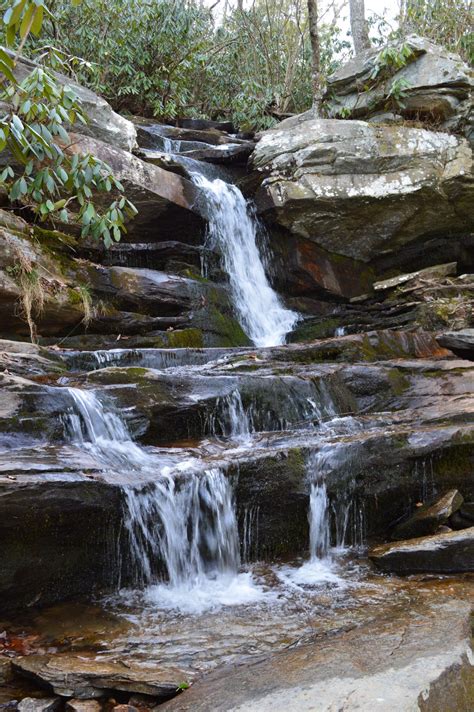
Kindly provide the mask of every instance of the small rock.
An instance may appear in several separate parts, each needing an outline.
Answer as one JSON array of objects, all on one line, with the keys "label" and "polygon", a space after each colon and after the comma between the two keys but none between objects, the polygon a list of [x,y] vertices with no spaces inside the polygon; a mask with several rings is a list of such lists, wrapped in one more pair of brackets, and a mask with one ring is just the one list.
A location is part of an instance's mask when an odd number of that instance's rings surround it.
[{"label": "small rock", "polygon": [[31,655],[16,659],[12,662],[13,668],[19,674],[51,688],[59,695],[89,701],[95,698],[102,698],[107,693],[115,691],[144,694],[163,700],[175,695],[179,685],[179,681],[183,679],[183,671],[179,669],[154,670],[150,671],[132,664],[125,666],[118,662],[99,661],[92,659],[81,659],[65,653],[56,655]]},{"label": "small rock", "polygon": [[439,526],[447,522],[450,516],[460,508],[463,503],[463,498],[458,490],[450,490],[435,501],[424,505],[418,508],[416,512],[406,520],[399,523],[394,529],[390,535],[393,540],[411,539],[411,538],[434,534]]},{"label": "small rock", "polygon": [[128,704],[118,704],[120,705],[116,705],[113,709],[113,712],[138,712],[138,708],[132,705]]},{"label": "small rock", "polygon": [[99,712],[102,708],[101,703],[94,699],[70,699],[66,704],[66,712]]},{"label": "small rock", "polygon": [[49,698],[39,698],[25,697],[18,705],[19,712],[53,712],[59,708],[62,702],[59,697]]},{"label": "small rock", "polygon": [[373,283],[374,291],[383,291],[395,288],[407,282],[416,280],[420,278],[425,279],[440,279],[447,276],[456,274],[457,266],[457,262],[451,262],[426,268],[415,272],[403,274],[397,276],[389,279]]},{"label": "small rock", "polygon": [[467,328],[457,331],[446,332],[436,337],[437,340],[440,345],[450,350],[456,355],[463,359],[474,360],[474,328]]},{"label": "small rock", "polygon": [[452,528],[446,525],[443,525],[439,526],[435,533],[437,534],[450,532],[453,531]]},{"label": "small rock", "polygon": [[0,704],[0,712],[16,712],[17,709],[18,711],[18,701],[14,699],[7,702]]}]

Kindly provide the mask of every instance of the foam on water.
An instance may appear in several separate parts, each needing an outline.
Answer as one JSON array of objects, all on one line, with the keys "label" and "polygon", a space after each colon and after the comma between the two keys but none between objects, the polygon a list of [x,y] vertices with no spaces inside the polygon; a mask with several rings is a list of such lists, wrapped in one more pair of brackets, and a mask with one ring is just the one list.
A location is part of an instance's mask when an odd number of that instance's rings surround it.
[{"label": "foam on water", "polygon": [[258,585],[249,571],[236,574],[228,574],[201,576],[174,586],[164,583],[157,584],[150,586],[145,590],[143,598],[145,604],[151,604],[165,610],[172,610],[187,614],[199,615],[208,611],[213,611],[223,607],[247,605],[258,603],[267,599],[269,595],[262,586]]}]

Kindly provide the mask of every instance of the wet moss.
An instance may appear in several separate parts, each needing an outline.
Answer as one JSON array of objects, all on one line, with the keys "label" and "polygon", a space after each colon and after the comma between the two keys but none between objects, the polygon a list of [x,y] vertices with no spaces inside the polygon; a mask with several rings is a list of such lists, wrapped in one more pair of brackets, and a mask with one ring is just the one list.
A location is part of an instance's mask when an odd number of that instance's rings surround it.
[{"label": "wet moss", "polygon": [[203,333],[201,329],[197,328],[186,329],[177,331],[167,332],[166,337],[170,348],[202,348],[204,345]]},{"label": "wet moss", "polygon": [[250,345],[250,341],[237,320],[231,316],[226,315],[214,306],[210,306],[207,311],[207,319],[208,325],[207,330],[218,336],[215,346],[243,346]]},{"label": "wet moss", "polygon": [[290,336],[290,342],[295,343],[315,340],[334,336],[335,331],[341,324],[340,320],[335,318],[327,318],[321,320],[316,323],[302,323],[301,326],[297,326]]}]

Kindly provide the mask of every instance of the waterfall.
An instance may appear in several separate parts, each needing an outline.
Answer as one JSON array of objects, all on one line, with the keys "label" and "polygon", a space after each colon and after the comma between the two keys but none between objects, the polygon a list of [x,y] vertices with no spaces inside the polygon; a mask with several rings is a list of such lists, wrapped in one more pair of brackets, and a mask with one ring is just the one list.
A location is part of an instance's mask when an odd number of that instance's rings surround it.
[{"label": "waterfall", "polygon": [[222,255],[224,267],[229,277],[230,287],[233,303],[244,331],[256,346],[276,346],[284,343],[286,335],[294,326],[299,317],[295,312],[284,308],[278,296],[271,286],[267,278],[257,244],[257,224],[250,214],[244,197],[238,188],[219,179],[211,181],[200,174],[194,173],[192,177],[193,181],[205,193],[208,203],[209,217],[208,236],[210,248],[218,247]]},{"label": "waterfall", "polygon": [[[73,409],[65,418],[65,434],[71,442],[89,451],[113,473],[146,475],[147,483],[121,485],[124,496],[124,522],[128,537],[131,577],[135,585],[148,587],[144,593],[152,604],[189,612],[198,612],[221,605],[234,605],[258,600],[264,593],[254,584],[250,573],[240,573],[239,539],[232,484],[220,469],[214,468],[199,472],[185,472],[190,462],[183,461],[173,471],[158,458],[133,441],[126,425],[118,414],[106,409],[94,393],[68,387]],[[166,583],[158,583],[166,573]]]},{"label": "waterfall", "polygon": [[324,558],[328,555],[330,540],[329,503],[327,494],[326,483],[319,481],[311,482],[310,500],[310,504],[308,516],[310,529],[310,559],[312,562]]},{"label": "waterfall", "polygon": [[67,388],[72,400],[72,412],[65,417],[65,435],[73,443],[88,451],[110,467],[122,469],[126,471],[146,468],[150,463],[150,457],[147,452],[133,441],[126,425],[118,414],[106,409],[94,393],[76,388]]},{"label": "waterfall", "polygon": [[175,479],[169,477],[150,484],[140,490],[130,486],[125,488],[128,505],[125,524],[129,534],[134,567],[139,583],[148,585],[156,581],[156,563],[161,558],[166,566],[170,586],[177,587],[187,584],[194,585],[207,577],[223,574],[236,574],[240,563],[238,531],[231,485],[220,469],[211,469],[199,476],[187,478],[177,488]]}]

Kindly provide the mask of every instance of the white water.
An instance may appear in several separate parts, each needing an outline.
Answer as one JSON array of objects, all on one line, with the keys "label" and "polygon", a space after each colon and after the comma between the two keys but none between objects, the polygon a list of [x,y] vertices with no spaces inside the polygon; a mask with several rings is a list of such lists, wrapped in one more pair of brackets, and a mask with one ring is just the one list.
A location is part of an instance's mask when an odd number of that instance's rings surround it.
[{"label": "white water", "polygon": [[[154,479],[144,486],[122,485],[125,499],[124,518],[135,585],[146,586],[144,600],[161,608],[172,608],[195,613],[225,605],[236,605],[260,599],[264,592],[254,584],[250,573],[239,573],[240,560],[238,532],[232,486],[221,470],[212,469],[202,472],[183,474],[191,463],[182,462],[172,474],[169,467],[163,467],[152,454],[132,441],[127,427],[118,414],[105,410],[103,405],[93,392],[69,387],[74,411],[67,417],[66,432],[72,442],[88,450],[113,470],[128,473],[138,471],[154,475]],[[159,582],[163,565],[167,575],[167,582]]]},{"label": "white water", "polygon": [[244,197],[238,188],[219,179],[211,181],[202,175],[196,173],[192,175],[193,182],[206,194],[209,213],[209,243],[211,247],[218,247],[222,255],[224,266],[229,278],[233,303],[244,331],[255,345],[261,347],[284,344],[287,333],[292,330],[298,319],[298,314],[285,308],[267,278],[257,244],[257,226],[250,214]]},{"label": "white water", "polygon": [[342,588],[346,583],[337,573],[337,563],[331,554],[330,545],[330,510],[326,484],[324,480],[324,465],[326,461],[326,453],[324,449],[309,456],[306,467],[310,483],[310,498],[308,514],[309,528],[309,559],[303,565],[296,569],[284,568],[280,573],[280,577],[285,583],[293,585],[311,585],[332,584]]}]

